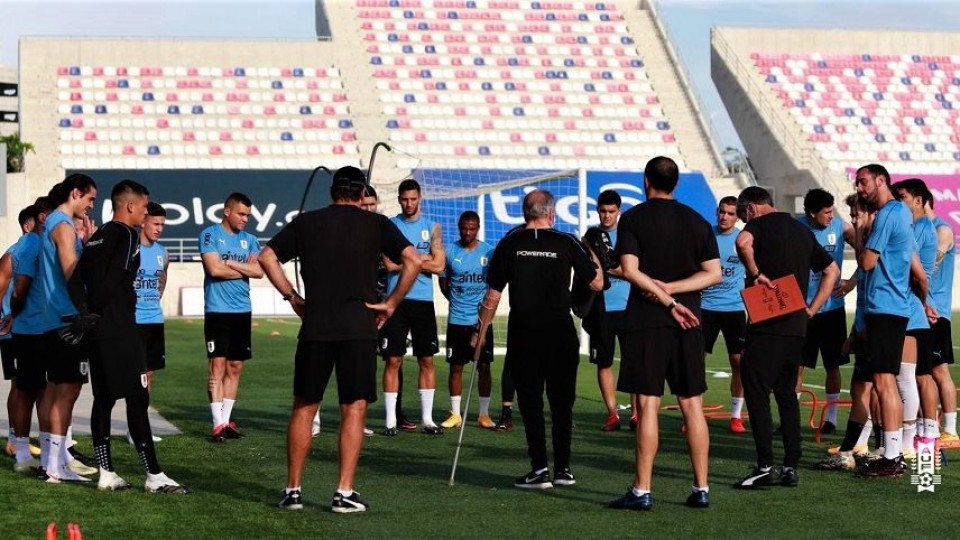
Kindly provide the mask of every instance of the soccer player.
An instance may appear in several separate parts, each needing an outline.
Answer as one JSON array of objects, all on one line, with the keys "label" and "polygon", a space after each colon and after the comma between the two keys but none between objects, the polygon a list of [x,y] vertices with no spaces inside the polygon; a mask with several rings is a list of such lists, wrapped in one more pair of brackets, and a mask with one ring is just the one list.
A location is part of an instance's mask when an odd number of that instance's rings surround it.
[{"label": "soccer player", "polygon": [[[737,252],[745,268],[748,284],[772,288],[772,280],[792,275],[798,283],[801,293],[807,297],[811,271],[821,276],[812,301],[805,310],[760,322],[751,322],[748,327],[741,373],[757,456],[756,466],[748,475],[735,484],[734,488],[749,489],[774,485],[793,487],[798,485],[797,469],[801,453],[799,402],[795,391],[808,319],[818,312],[831,295],[840,272],[839,267],[810,230],[787,213],[777,211],[769,192],[754,185],[742,191],[737,200],[738,213],[745,218],[746,225],[736,240]],[[778,403],[784,450],[783,467],[774,468],[772,441],[773,430],[769,401],[771,390]]]},{"label": "soccer player", "polygon": [[[433,357],[438,351],[437,323],[434,309],[432,275],[441,273],[445,269],[446,261],[440,225],[422,215],[421,204],[421,189],[419,183],[412,179],[406,179],[398,186],[398,199],[402,212],[391,219],[420,254],[422,262],[420,275],[393,317],[387,320],[380,333],[381,353],[386,361],[383,377],[383,385],[386,411],[385,436],[397,436],[397,419],[395,414],[399,384],[399,370],[406,348],[406,339],[409,332],[412,340],[412,353],[417,357],[419,366],[419,391],[421,400],[422,434],[441,435],[444,429],[434,423],[432,412],[436,384]],[[384,259],[388,272],[387,293],[392,294],[398,281],[400,268],[392,261]]]},{"label": "soccer player", "polygon": [[166,285],[169,260],[166,248],[159,242],[165,226],[166,210],[158,203],[150,201],[147,206],[147,214],[139,233],[140,249],[140,264],[134,284],[137,297],[136,318],[138,329],[146,351],[148,392],[150,390],[154,371],[165,369],[165,351],[164,318],[161,301]]},{"label": "soccer player", "polygon": [[148,417],[149,397],[145,348],[137,329],[136,315],[137,297],[133,284],[140,269],[140,234],[136,228],[142,226],[147,215],[148,191],[144,186],[131,180],[122,180],[112,189],[113,220],[104,224],[89,239],[70,284],[72,301],[80,310],[79,323],[94,317],[96,321],[89,336],[90,342],[91,377],[94,400],[91,415],[91,429],[95,453],[99,466],[98,490],[113,491],[126,489],[131,486],[114,471],[111,449],[111,417],[117,399],[125,399],[129,432],[146,474],[145,491],[186,495],[190,491],[167,476],[161,469],[157,460]]},{"label": "soccer player", "polygon": [[941,407],[944,423],[941,435],[941,443],[955,446],[960,444],[960,438],[957,433],[957,410],[956,387],[948,367],[954,363],[951,326],[952,312],[952,300],[955,254],[955,235],[950,225],[935,213],[933,197],[929,197],[926,216],[932,220],[936,228],[938,242],[936,264],[929,294],[939,317],[933,327],[933,343],[932,350],[933,366],[932,375],[940,393]]},{"label": "soccer player", "polygon": [[[42,313],[39,326],[42,336],[40,355],[45,361],[48,384],[41,401],[38,416],[49,418],[50,433],[41,439],[41,451],[47,450],[40,459],[49,483],[58,483],[62,481],[89,481],[69,468],[71,457],[67,449],[70,439],[69,430],[72,420],[73,408],[83,384],[87,382],[89,365],[84,346],[80,341],[63,335],[69,324],[63,320],[78,313],[69,296],[67,282],[72,277],[83,246],[74,223],[75,218],[82,219],[84,224],[90,224],[87,214],[93,206],[97,193],[96,183],[88,175],[72,174],[51,189],[49,196],[55,208],[47,217],[41,236],[39,255],[38,278],[33,286],[40,285]],[[92,225],[87,225],[82,232],[85,237]]]},{"label": "soccer player", "polygon": [[[508,321],[506,362],[515,382],[532,471],[514,480],[514,486],[521,489],[549,489],[555,485],[568,486],[576,482],[570,467],[571,451],[572,409],[575,399],[579,344],[571,313],[570,276],[572,271],[595,291],[602,290],[603,276],[577,238],[553,229],[555,218],[555,199],[549,191],[535,190],[524,196],[523,209],[526,226],[513,231],[503,238],[496,248],[487,275],[488,289],[480,306],[481,327],[491,324],[505,286],[510,286],[510,311]],[[554,465],[553,482],[549,473],[543,410],[544,390],[550,403]],[[478,336],[480,347],[486,345],[486,335]]]},{"label": "soccer player", "polygon": [[[480,218],[475,211],[466,211],[459,216],[458,225],[460,239],[446,250],[446,270],[439,276],[440,290],[450,302],[447,331],[447,361],[450,365],[448,385],[450,393],[451,406],[450,417],[440,425],[448,429],[460,426],[462,421],[460,413],[463,367],[473,360],[474,348],[470,343],[478,325],[478,307],[486,290],[486,278],[493,247],[479,240]],[[492,326],[488,326],[481,358],[474,367],[479,373],[479,408],[477,426],[489,429],[497,427],[489,415],[490,394],[492,385],[490,367],[494,359],[493,347],[494,343]]]},{"label": "soccer player", "polygon": [[[841,350],[847,335],[843,297],[830,296],[819,313],[813,316],[808,323],[802,354],[802,362],[799,369],[797,389],[802,385],[804,368],[815,369],[819,352],[826,374],[826,388],[827,410],[825,423],[820,428],[820,434],[832,434],[836,432],[838,402],[842,382],[839,366],[849,363],[849,358]],[[840,267],[842,266],[844,242],[853,243],[853,226],[834,214],[834,196],[822,189],[815,188],[808,191],[804,198],[804,215],[797,219],[810,229],[820,244]],[[811,274],[807,294],[807,304],[811,305],[819,288],[820,274]]]},{"label": "soccer player", "polygon": [[912,215],[904,204],[895,200],[891,191],[889,174],[883,166],[869,163],[856,171],[855,185],[858,196],[878,209],[872,229],[857,262],[864,273],[866,302],[864,310],[867,342],[866,351],[873,369],[873,381],[880,405],[880,422],[883,427],[884,451],[882,458],[873,461],[857,471],[858,476],[873,477],[898,476],[903,475],[902,436],[903,405],[897,383],[897,376],[900,371],[910,310],[909,304],[911,269],[915,242],[911,231]]},{"label": "soccer player", "polygon": [[[693,488],[685,503],[690,507],[703,508],[709,506],[708,470],[709,434],[702,408],[702,395],[706,390],[703,338],[699,323],[701,290],[722,281],[717,244],[709,224],[691,208],[675,200],[674,191],[679,181],[679,168],[673,160],[660,156],[650,160],[645,167],[643,180],[647,201],[626,211],[620,220],[617,246],[625,278],[633,284],[627,304],[627,326],[635,331],[625,334],[617,390],[638,395],[639,422],[635,443],[635,477],[631,489],[608,506],[619,509],[650,510],[653,504],[651,492],[654,460],[659,446],[659,412],[665,381],[669,382],[671,392],[676,395],[686,426],[686,435],[694,478]],[[652,289],[642,281],[648,275],[666,293],[654,304],[643,297]]]},{"label": "soccer player", "polygon": [[[597,258],[604,272],[605,288],[602,295],[597,295],[591,313],[584,319],[584,327],[590,334],[590,362],[597,366],[597,379],[603,401],[608,413],[607,421],[600,427],[601,431],[615,431],[621,428],[615,391],[616,389],[612,369],[616,341],[620,340],[622,349],[623,335],[626,329],[625,318],[630,285],[624,278],[618,257],[613,248],[617,240],[617,228],[622,200],[615,190],[605,190],[597,196],[597,211],[600,222],[599,226],[588,229],[583,240]],[[636,413],[635,396],[631,396],[631,403]]]},{"label": "soccer player", "polygon": [[714,345],[721,331],[723,334],[732,374],[730,383],[731,403],[731,418],[728,429],[735,434],[747,432],[742,420],[742,410],[745,403],[740,371],[740,364],[745,340],[746,324],[746,316],[740,292],[745,282],[745,270],[736,251],[735,241],[740,230],[736,225],[737,220],[736,207],[737,199],[731,195],[720,199],[717,210],[717,223],[713,230],[719,250],[722,278],[721,283],[704,289],[701,302],[705,354],[712,354]]},{"label": "soccer player", "polygon": [[[300,214],[269,241],[259,260],[271,282],[303,320],[298,339],[294,371],[294,401],[287,435],[288,479],[279,507],[290,510],[301,510],[303,506],[301,479],[311,443],[310,431],[312,419],[335,367],[341,418],[339,441],[339,479],[330,509],[336,513],[364,512],[369,507],[354,490],[354,479],[364,436],[363,431],[368,404],[376,400],[377,326],[393,314],[420,272],[420,255],[392,222],[384,216],[360,209],[362,195],[366,186],[363,173],[355,167],[343,167],[334,174],[331,190],[332,206]],[[382,254],[401,267],[390,294],[382,303],[376,303],[377,261]],[[287,278],[280,263],[300,257],[306,297],[301,297]]]},{"label": "soccer player", "polygon": [[212,440],[216,442],[245,437],[230,419],[236,401],[244,362],[251,358],[251,308],[249,278],[262,278],[263,271],[257,261],[260,245],[256,237],[244,231],[251,214],[252,201],[243,193],[231,193],[224,204],[222,222],[203,229],[198,240],[205,274],[204,281],[205,309],[204,331],[208,358],[208,391],[213,425]]}]

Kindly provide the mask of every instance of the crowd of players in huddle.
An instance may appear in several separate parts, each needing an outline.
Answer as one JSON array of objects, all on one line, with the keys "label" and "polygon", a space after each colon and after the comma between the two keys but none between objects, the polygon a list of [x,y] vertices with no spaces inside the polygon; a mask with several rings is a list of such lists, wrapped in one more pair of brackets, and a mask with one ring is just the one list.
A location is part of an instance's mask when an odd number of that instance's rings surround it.
[{"label": "crowd of players in huddle", "polygon": [[[799,392],[804,368],[814,368],[819,354],[826,370],[827,415],[821,433],[835,433],[841,384],[839,367],[856,357],[850,388],[852,405],[844,439],[817,467],[873,476],[900,476],[918,440],[956,444],[956,392],[947,367],[954,362],[950,326],[954,247],[951,227],[934,214],[931,192],[917,178],[892,184],[884,167],[870,164],[857,171],[857,194],[847,198],[852,224],[834,215],[834,197],[819,188],[807,193],[801,218],[777,211],[767,191],[754,187],[719,202],[715,227],[672,197],[680,175],[671,159],[654,158],[643,173],[647,201],[620,216],[621,199],[615,191],[601,192],[596,203],[600,224],[580,239],[554,231],[553,195],[537,189],[524,199],[525,224],[508,233],[496,248],[478,239],[481,218],[471,210],[459,216],[459,241],[445,245],[440,225],[422,214],[420,185],[409,179],[398,186],[400,214],[388,220],[377,214],[378,196],[359,170],[348,166],[334,174],[331,207],[299,216],[262,250],[257,238],[244,231],[253,204],[243,193],[228,196],[221,223],[206,228],[198,238],[204,271],[205,321],[213,441],[244,438],[231,417],[245,360],[251,358],[250,278],[267,277],[303,320],[296,357],[293,412],[288,435],[289,476],[280,507],[302,509],[300,480],[311,436],[319,434],[319,404],[335,367],[342,415],[339,484],[330,507],[341,514],[369,509],[352,487],[365,426],[367,404],[376,400],[374,357],[384,357],[385,436],[419,429],[401,410],[402,363],[409,341],[417,361],[422,433],[434,436],[461,425],[462,369],[478,355],[480,428],[512,430],[512,400],[517,392],[532,469],[513,483],[517,488],[540,489],[576,484],[571,467],[570,433],[579,353],[571,307],[582,317],[608,418],[601,430],[621,430],[615,390],[630,394],[637,451],[636,478],[627,493],[609,504],[614,508],[649,510],[660,401],[667,381],[683,413],[694,476],[688,507],[709,507],[708,465],[709,439],[701,397],[706,390],[705,359],[722,331],[732,369],[730,432],[747,432],[741,413],[746,404],[757,452],[757,466],[734,487],[797,486],[800,454]],[[114,220],[95,229],[87,216],[97,195],[94,179],[75,173],[19,214],[24,236],[0,259],[0,288],[4,289],[2,354],[5,378],[14,380],[9,401],[10,443],[18,472],[36,471],[46,482],[83,481],[96,472],[101,491],[130,487],[112,468],[109,416],[117,399],[126,399],[130,438],[146,470],[148,492],[188,493],[159,469],[147,414],[151,373],[164,367],[162,297],[169,258],[159,241],[166,214],[141,184],[125,179],[111,193]],[[755,325],[746,316],[739,291],[746,285],[764,285],[792,273],[807,296],[807,311]],[[446,340],[451,414],[439,425],[433,419],[435,387],[434,356],[440,352],[434,302],[433,274],[450,303]],[[500,420],[489,416],[494,335],[490,323],[505,287],[511,290]],[[96,469],[70,447],[72,408],[88,375],[93,385],[92,435]],[[782,466],[774,466],[769,394],[779,405],[785,453]],[[299,257],[306,285],[304,297],[287,281],[279,263]],[[545,439],[544,390],[551,408],[554,469],[551,479]],[[839,279],[845,243],[857,252],[858,269],[848,279]],[[858,302],[853,328],[847,333],[843,296],[857,288]],[[39,462],[31,453],[29,428],[34,403],[40,424]],[[356,271],[358,243],[373,255],[370,268]],[[617,341],[621,358],[618,383],[612,372]],[[365,303],[343,297],[354,286]],[[868,452],[870,433],[875,433],[877,452]],[[359,207],[380,220],[352,214]]]}]

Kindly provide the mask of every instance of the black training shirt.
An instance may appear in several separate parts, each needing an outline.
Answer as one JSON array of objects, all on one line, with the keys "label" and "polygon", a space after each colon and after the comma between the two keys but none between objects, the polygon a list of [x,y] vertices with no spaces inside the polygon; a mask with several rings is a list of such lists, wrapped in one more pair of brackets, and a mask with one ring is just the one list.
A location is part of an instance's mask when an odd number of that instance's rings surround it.
[{"label": "black training shirt", "polygon": [[139,231],[118,221],[110,221],[98,228],[85,246],[75,272],[85,292],[87,304],[90,311],[102,316],[91,336],[95,339],[111,339],[136,336],[136,295],[133,284],[140,266],[139,245]]},{"label": "black training shirt", "polygon": [[384,216],[349,205],[332,205],[325,208],[300,214],[267,243],[283,263],[299,256],[305,291],[306,311],[299,335],[300,340],[319,341],[374,340],[378,337],[374,314],[364,303],[377,303],[378,262],[381,252],[397,263],[401,263],[401,252],[410,244],[391,221]]},{"label": "black training shirt", "polygon": [[569,314],[572,305],[570,296],[571,268],[578,277],[591,282],[595,276],[595,266],[586,251],[574,236],[551,229],[523,229],[514,230],[502,239],[496,247],[487,274],[487,283],[493,290],[502,291],[509,283],[510,289],[510,321],[519,320],[524,317],[540,317],[551,314]]},{"label": "black training shirt", "polygon": [[[616,250],[620,255],[631,254],[639,258],[639,270],[652,278],[665,282],[671,282],[684,279],[702,270],[702,263],[719,258],[719,250],[710,224],[693,209],[674,200],[654,198],[630,209],[621,216],[618,226],[618,237]],[[627,309],[628,323],[631,328],[673,326],[677,325],[667,308],[645,299],[641,290],[635,286],[631,286]],[[701,291],[690,293],[679,293],[672,296],[680,303],[689,308],[699,317]]]},{"label": "black training shirt", "polygon": [[[817,241],[812,231],[789,214],[782,212],[774,212],[751,220],[744,228],[743,232],[749,232],[753,237],[754,258],[760,272],[772,280],[792,274],[796,277],[803,297],[806,298],[811,271],[819,273],[829,266],[833,259]],[[800,311],[790,315],[750,325],[751,332],[795,336],[805,336],[808,317],[805,311]]]}]

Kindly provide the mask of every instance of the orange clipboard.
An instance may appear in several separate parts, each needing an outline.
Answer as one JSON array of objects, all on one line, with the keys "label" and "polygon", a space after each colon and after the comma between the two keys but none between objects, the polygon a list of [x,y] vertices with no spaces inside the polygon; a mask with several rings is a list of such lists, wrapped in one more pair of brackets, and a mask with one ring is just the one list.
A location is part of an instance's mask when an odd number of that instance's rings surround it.
[{"label": "orange clipboard", "polygon": [[742,289],[741,294],[750,322],[754,324],[805,310],[807,306],[805,296],[801,292],[796,278],[792,273],[772,281],[773,288],[769,288],[763,285],[756,285]]}]

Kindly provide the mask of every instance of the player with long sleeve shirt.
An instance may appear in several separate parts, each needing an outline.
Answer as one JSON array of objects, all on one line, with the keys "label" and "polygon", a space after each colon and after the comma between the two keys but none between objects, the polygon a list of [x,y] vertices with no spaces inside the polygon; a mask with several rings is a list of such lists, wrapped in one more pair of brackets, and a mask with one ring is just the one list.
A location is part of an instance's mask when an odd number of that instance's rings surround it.
[{"label": "player with long sleeve shirt", "polygon": [[732,374],[730,383],[731,403],[731,416],[729,431],[736,433],[745,433],[746,429],[742,420],[742,410],[745,402],[740,373],[740,364],[745,341],[746,325],[746,316],[740,292],[745,280],[745,270],[736,251],[735,241],[740,230],[737,226],[736,197],[729,196],[721,199],[717,211],[717,225],[713,228],[720,255],[722,280],[719,284],[704,289],[701,301],[702,320],[705,354],[712,354],[714,345],[720,332],[723,334]]},{"label": "player with long sleeve shirt", "polygon": [[237,397],[244,361],[251,358],[251,308],[249,279],[263,277],[263,271],[257,261],[261,248],[258,239],[244,230],[251,214],[252,201],[243,193],[232,193],[225,202],[222,221],[203,230],[199,238],[200,250],[205,274],[204,281],[205,308],[204,331],[209,364],[208,393],[213,424],[212,439],[216,442],[243,437],[231,420],[231,414]]}]

